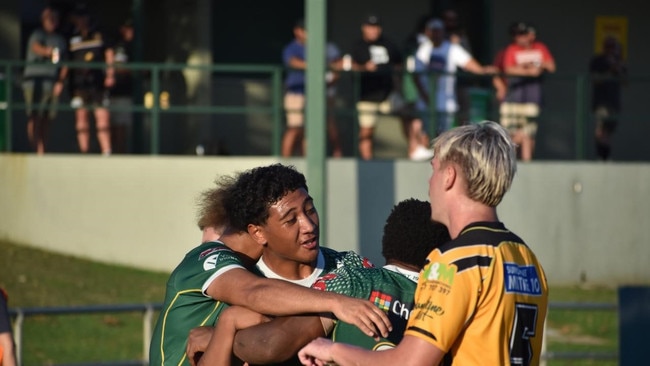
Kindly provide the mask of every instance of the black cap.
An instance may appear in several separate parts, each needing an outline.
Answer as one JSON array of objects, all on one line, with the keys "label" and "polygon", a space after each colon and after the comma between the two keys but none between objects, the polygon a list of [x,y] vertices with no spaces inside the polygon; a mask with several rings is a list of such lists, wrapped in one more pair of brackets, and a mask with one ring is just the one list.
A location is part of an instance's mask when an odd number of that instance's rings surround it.
[{"label": "black cap", "polygon": [[371,14],[364,19],[364,24],[369,25],[371,25],[380,26],[381,24],[380,18],[377,15]]},{"label": "black cap", "polygon": [[524,22],[515,22],[510,25],[509,30],[509,34],[513,36],[518,35],[525,34],[529,32],[529,28],[527,24]]}]

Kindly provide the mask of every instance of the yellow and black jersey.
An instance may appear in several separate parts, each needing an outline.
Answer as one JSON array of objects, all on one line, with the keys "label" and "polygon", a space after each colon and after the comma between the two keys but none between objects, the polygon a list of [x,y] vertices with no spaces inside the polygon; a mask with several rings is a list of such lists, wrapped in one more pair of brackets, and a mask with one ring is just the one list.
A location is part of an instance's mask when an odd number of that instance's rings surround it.
[{"label": "yellow and black jersey", "polygon": [[431,252],[421,273],[415,297],[415,304],[405,334],[423,339],[445,352],[444,365],[535,365],[539,363],[542,344],[542,336],[548,301],[548,287],[543,269],[532,251],[519,237],[508,230],[499,222],[478,222],[467,226],[458,237]]}]

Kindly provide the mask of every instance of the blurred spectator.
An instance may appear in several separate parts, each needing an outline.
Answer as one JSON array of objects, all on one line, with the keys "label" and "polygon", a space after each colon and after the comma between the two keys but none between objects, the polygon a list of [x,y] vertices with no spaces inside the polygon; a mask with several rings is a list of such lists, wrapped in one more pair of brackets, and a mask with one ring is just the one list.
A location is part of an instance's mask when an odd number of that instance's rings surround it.
[{"label": "blurred spectator", "polygon": [[[471,54],[471,48],[469,39],[467,33],[460,20],[457,12],[451,8],[442,13],[442,20],[445,26],[445,37],[452,43],[458,44]],[[470,114],[471,100],[469,90],[470,87],[475,84],[475,79],[461,74],[456,81],[456,98],[458,105],[458,110],[456,114],[456,118],[459,124],[467,124],[470,119]]]},{"label": "blurred spectator", "polygon": [[424,129],[422,120],[419,115],[416,108],[416,104],[419,98],[417,87],[415,83],[415,79],[417,75],[413,73],[415,70],[415,54],[422,43],[431,43],[430,39],[425,34],[424,29],[429,17],[424,15],[418,22],[414,31],[405,42],[404,54],[406,57],[406,63],[405,74],[402,80],[402,92],[404,99],[405,105],[400,114],[402,121],[403,132],[408,144],[408,153],[409,159],[417,161],[432,159],[433,151],[427,148],[429,145],[429,137],[427,131]]},{"label": "blurred spectator", "polygon": [[[452,127],[458,107],[455,91],[455,84],[456,80],[454,75],[459,67],[466,71],[478,74],[494,73],[496,69],[492,66],[482,66],[460,45],[446,40],[444,36],[444,23],[439,19],[432,19],[426,24],[425,31],[432,43],[422,43],[416,54],[416,71],[424,73],[416,81],[421,98],[418,102],[418,109],[422,114],[426,125],[428,121],[428,109],[435,107],[438,133],[444,132]],[[429,78],[431,72],[443,74],[437,77],[436,94],[435,98],[436,106],[429,106]]]},{"label": "blurred spectator", "polygon": [[504,74],[505,72],[505,66],[504,62],[505,56],[505,52],[508,46],[515,43],[516,35],[520,26],[520,22],[515,22],[510,25],[508,29],[508,33],[510,38],[510,43],[506,46],[500,49],[497,53],[494,59],[493,64],[498,70],[499,74],[494,76],[492,80],[493,85],[496,91],[496,97],[498,104],[502,103],[505,99],[506,94],[507,90],[507,80]]},{"label": "blurred spectator", "polygon": [[131,153],[130,139],[132,124],[132,117],[133,113],[129,110],[132,106],[133,92],[132,86],[133,82],[132,70],[127,67],[119,67],[132,61],[133,51],[134,27],[131,19],[128,19],[120,26],[116,41],[113,46],[114,51],[115,75],[115,83],[110,93],[110,100],[111,106],[121,110],[111,112],[112,117],[111,130],[111,144],[113,152],[120,153]]},{"label": "blurred spectator", "polygon": [[595,140],[596,153],[600,159],[605,160],[609,159],[611,151],[611,138],[615,131],[617,126],[621,109],[621,91],[622,77],[626,76],[627,70],[622,57],[620,44],[614,37],[607,37],[603,43],[603,51],[591,59],[589,69],[593,79],[592,100],[592,110],[596,119]]},{"label": "blurred spectator", "polygon": [[5,366],[16,366],[17,364],[15,356],[15,349],[10,318],[8,312],[7,299],[7,295],[4,289],[0,288],[0,365]]},{"label": "blurred spectator", "polygon": [[30,143],[37,153],[42,155],[45,151],[49,122],[56,117],[58,98],[62,91],[68,68],[58,66],[59,62],[64,60],[67,52],[67,45],[65,39],[56,31],[59,23],[59,15],[57,11],[48,7],[43,10],[41,17],[42,27],[35,30],[30,35],[26,49],[26,60],[29,64],[24,69],[24,80],[22,85],[26,107],[27,121],[27,132]]},{"label": "blurred spectator", "polygon": [[75,68],[71,69],[72,79],[72,99],[71,104],[75,110],[77,137],[81,153],[87,153],[89,149],[90,132],[88,118],[88,106],[94,107],[94,114],[96,122],[97,136],[102,154],[111,155],[110,122],[110,114],[107,108],[109,101],[108,91],[115,83],[113,66],[114,58],[114,50],[107,45],[105,36],[91,23],[90,15],[84,7],[79,7],[75,10],[74,17],[76,29],[69,41],[69,47],[72,60],[76,62],[99,63],[106,63],[106,70],[91,67]]},{"label": "blurred spectator", "polygon": [[401,87],[399,74],[402,64],[402,56],[397,46],[383,34],[382,23],[377,15],[369,15],[364,21],[361,28],[362,38],[355,43],[351,53],[353,70],[362,71],[359,100],[356,106],[359,117],[359,151],[362,159],[369,160],[373,158],[373,137],[379,113],[392,113],[389,97],[394,90]]},{"label": "blurred spectator", "polygon": [[[305,74],[306,64],[305,57],[307,34],[302,18],[293,27],[294,40],[283,49],[283,61],[285,66],[289,68],[285,82],[286,91],[284,98],[284,107],[286,111],[287,126],[282,141],[282,157],[292,157],[295,146],[300,143],[301,155],[304,155],[304,132],[305,84]],[[342,153],[334,116],[330,112],[327,123],[328,135],[332,144],[334,156],[340,157]],[[338,77],[332,70],[327,73],[327,88],[328,106],[332,105],[336,92],[335,84]],[[326,49],[327,65],[331,65],[340,59],[340,53],[334,44],[328,44]]]},{"label": "blurred spectator", "polygon": [[556,69],[555,61],[545,44],[536,40],[536,29],[528,24],[521,22],[514,27],[515,42],[506,48],[504,59],[504,65],[508,83],[508,88],[504,103],[500,107],[502,125],[510,131],[513,140],[519,147],[520,158],[524,161],[531,161],[535,145],[535,137],[537,130],[537,118],[539,117],[542,100],[542,77],[544,73],[553,73]]}]

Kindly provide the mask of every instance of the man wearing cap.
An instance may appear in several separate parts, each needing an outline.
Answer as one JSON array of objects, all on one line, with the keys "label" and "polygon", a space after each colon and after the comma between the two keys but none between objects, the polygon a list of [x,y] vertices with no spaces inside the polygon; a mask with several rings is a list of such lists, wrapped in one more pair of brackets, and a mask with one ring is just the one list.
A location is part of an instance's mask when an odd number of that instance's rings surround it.
[{"label": "man wearing cap", "polygon": [[363,37],[354,44],[351,55],[354,70],[362,71],[359,100],[356,105],[359,116],[359,152],[362,159],[369,160],[373,158],[373,139],[374,131],[378,118],[378,113],[391,113],[391,108],[388,98],[396,86],[401,84],[397,81],[402,62],[402,56],[397,46],[382,34],[382,27],[379,17],[375,15],[370,15],[365,19],[361,29]]},{"label": "man wearing cap", "polygon": [[[481,66],[459,43],[453,43],[446,39],[444,31],[445,27],[443,21],[434,18],[425,25],[425,33],[432,43],[422,43],[416,54],[416,71],[421,73],[416,82],[420,95],[417,107],[422,115],[422,119],[426,124],[429,108],[435,108],[437,120],[437,132],[441,133],[451,128],[458,110],[458,104],[456,98],[455,87],[456,79],[454,75],[459,67],[466,71],[477,74],[484,74],[496,72],[496,68],[492,66]],[[435,101],[435,107],[429,105],[429,77],[437,77]],[[431,75],[433,72],[441,75]]]},{"label": "man wearing cap", "polygon": [[500,106],[501,124],[509,130],[515,143],[520,146],[519,154],[522,161],[530,161],[533,154],[537,129],[536,121],[539,115],[542,98],[542,74],[547,73],[554,73],[556,69],[555,62],[547,47],[541,42],[535,40],[535,29],[528,24],[521,22],[513,26],[514,43],[508,46],[504,55],[504,68],[507,75],[508,87],[504,103]]}]

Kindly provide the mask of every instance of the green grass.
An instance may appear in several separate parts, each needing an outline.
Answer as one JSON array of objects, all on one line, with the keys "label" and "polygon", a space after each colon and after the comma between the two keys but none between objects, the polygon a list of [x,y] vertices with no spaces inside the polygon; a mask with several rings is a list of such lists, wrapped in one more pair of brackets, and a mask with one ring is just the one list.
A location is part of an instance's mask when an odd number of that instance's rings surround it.
[{"label": "green grass", "polygon": [[[168,273],[155,273],[124,267],[102,264],[0,241],[0,286],[6,289],[9,295],[9,307],[14,308],[111,304],[132,304],[162,302]],[[23,334],[23,365],[32,365],[127,360],[142,359],[142,315],[138,313],[119,313],[115,314],[39,316],[25,318]]]},{"label": "green grass", "polygon": [[[124,267],[103,264],[0,241],[0,286],[8,290],[10,307],[14,308],[86,305],[101,304],[136,304],[162,301],[168,274],[151,272]],[[142,315],[138,313],[44,316],[29,317],[25,320],[23,336],[23,365],[36,365],[87,362],[142,360]],[[555,310],[551,309],[548,318],[548,351],[617,351],[617,342],[618,320],[615,312],[595,311]],[[614,303],[616,299],[616,289],[608,288],[552,287],[550,293],[551,302],[601,302]],[[553,366],[578,365],[615,365],[616,361],[549,360],[548,365]]]}]

